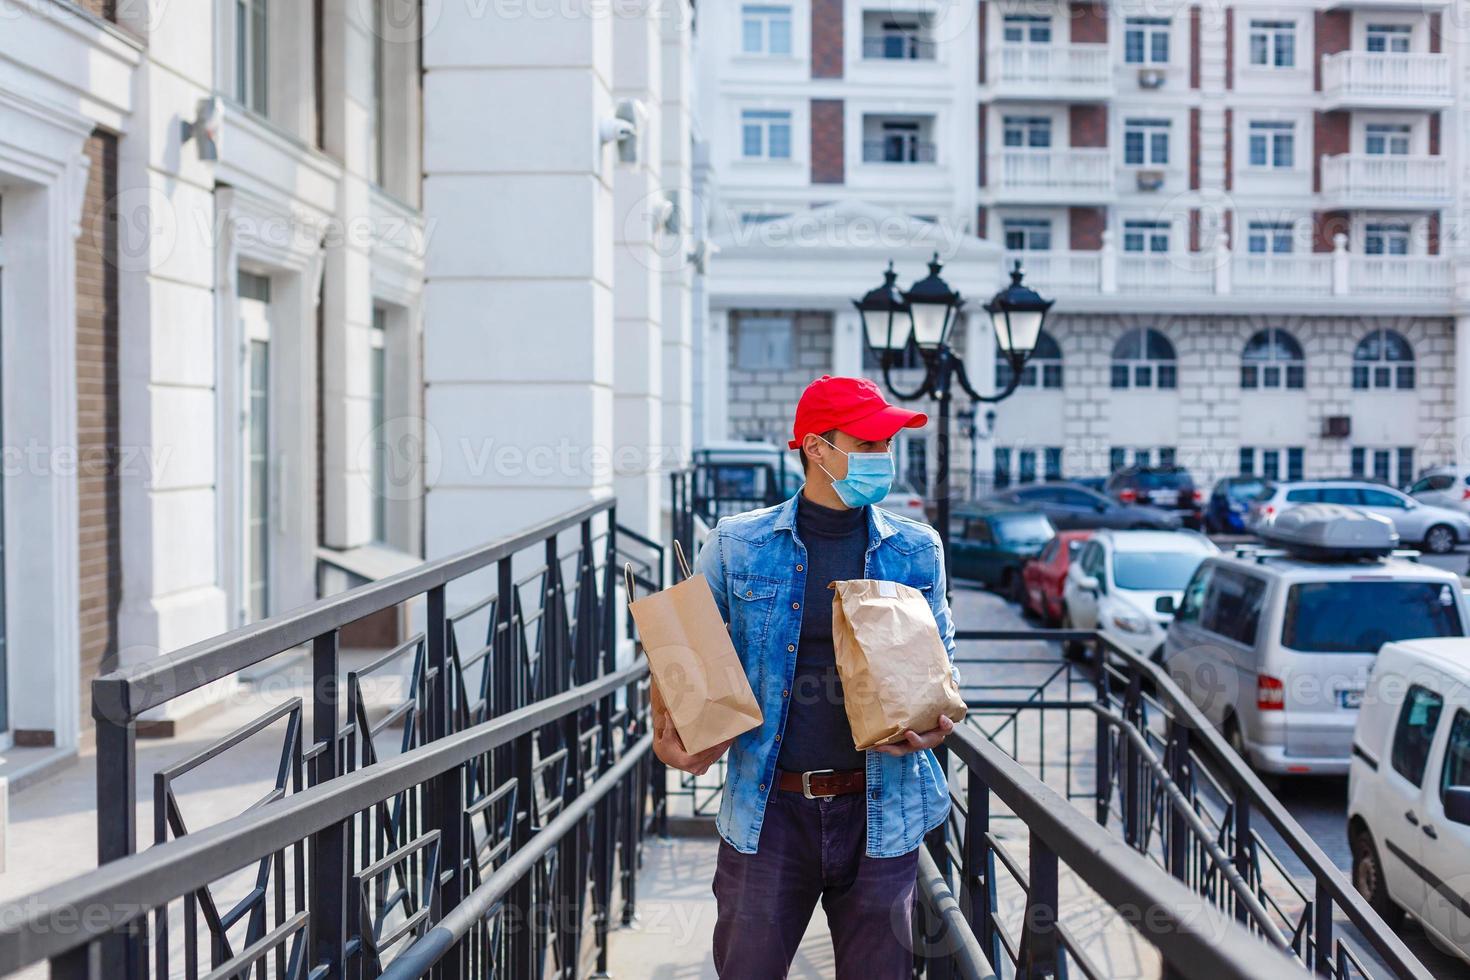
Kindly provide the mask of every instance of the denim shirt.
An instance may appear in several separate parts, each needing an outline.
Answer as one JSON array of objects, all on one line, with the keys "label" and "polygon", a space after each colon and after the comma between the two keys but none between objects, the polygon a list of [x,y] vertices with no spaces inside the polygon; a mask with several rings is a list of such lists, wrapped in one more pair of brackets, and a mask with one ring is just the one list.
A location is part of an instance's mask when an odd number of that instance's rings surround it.
[{"label": "denim shirt", "polygon": [[[797,657],[805,585],[806,549],[795,530],[796,496],[781,504],[720,519],[697,556],[695,570],[705,575],[763,713],[763,724],[738,736],[728,751],[726,784],[715,827],[722,837],[739,852],[756,853],[768,797],[774,786],[779,748],[776,736],[784,730]],[[866,854],[871,857],[895,857],[914,851],[926,833],[945,820],[951,806],[946,779],[931,748],[897,756],[866,750],[867,820]],[[961,679],[954,661],[954,627],[947,599],[940,538],[934,528],[873,506],[869,508],[869,541],[865,556],[865,577],[904,583],[922,591],[930,603],[957,685]],[[831,616],[830,606],[809,611],[814,615]]]}]

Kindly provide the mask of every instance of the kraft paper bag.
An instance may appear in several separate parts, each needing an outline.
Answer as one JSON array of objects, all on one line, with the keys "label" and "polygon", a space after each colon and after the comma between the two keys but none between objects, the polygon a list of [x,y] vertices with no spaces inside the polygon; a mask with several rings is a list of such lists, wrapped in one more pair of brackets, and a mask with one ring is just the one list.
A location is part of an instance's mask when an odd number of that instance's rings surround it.
[{"label": "kraft paper bag", "polygon": [[932,609],[921,591],[900,583],[882,580],[862,579],[833,582],[833,635],[836,664],[843,689],[845,706],[857,750],[903,741],[904,729],[925,732],[938,728],[941,713],[958,723],[968,710],[952,675],[950,663]]},{"label": "kraft paper bag", "polygon": [[[688,578],[672,587],[629,603],[648,660],[653,682],[654,708],[665,707],[687,751],[694,754],[763,724],[763,716],[704,574],[691,574],[682,551],[676,541],[676,554]],[[630,581],[628,593],[632,597],[631,566],[624,570]]]}]

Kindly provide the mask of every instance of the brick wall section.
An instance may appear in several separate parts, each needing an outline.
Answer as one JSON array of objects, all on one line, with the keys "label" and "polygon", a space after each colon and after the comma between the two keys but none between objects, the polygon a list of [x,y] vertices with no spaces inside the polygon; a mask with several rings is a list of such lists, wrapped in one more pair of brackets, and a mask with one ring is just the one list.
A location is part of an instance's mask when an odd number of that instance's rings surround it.
[{"label": "brick wall section", "polygon": [[1201,10],[1199,6],[1191,6],[1190,11],[1190,42],[1189,83],[1190,89],[1200,89],[1200,56],[1201,34]]},{"label": "brick wall section", "polygon": [[1428,155],[1437,156],[1441,154],[1441,126],[1442,112],[1436,111],[1430,113],[1428,123]]},{"label": "brick wall section", "polygon": [[1233,211],[1225,210],[1222,215],[1223,221],[1222,223],[1225,235],[1225,246],[1230,249],[1234,249],[1233,228]]},{"label": "brick wall section", "polygon": [[1069,4],[1070,38],[1071,43],[1104,44],[1108,41],[1107,12],[1103,5],[1094,3],[1074,2]]},{"label": "brick wall section", "polygon": [[1429,29],[1429,53],[1442,53],[1442,14],[1436,12],[1430,14]]},{"label": "brick wall section", "polygon": [[84,146],[90,163],[83,207],[83,231],[76,243],[76,285],[77,297],[76,354],[78,461],[80,682],[83,741],[91,741],[90,681],[117,666],[116,624],[121,588],[118,468],[118,310],[117,231],[114,201],[117,191],[117,142],[113,136],[96,131]]},{"label": "brick wall section", "polygon": [[[760,438],[784,447],[790,438],[794,406],[806,386],[815,378],[832,370],[832,321],[829,313],[806,311],[783,311],[794,317],[791,359],[784,368],[771,370],[746,370],[739,363],[740,312],[731,311],[729,332],[729,435],[731,439]],[[753,315],[768,316],[773,314],[764,311]]]},{"label": "brick wall section", "polygon": [[1201,211],[1197,208],[1190,208],[1188,214],[1188,247],[1190,252],[1196,253],[1200,251]]},{"label": "brick wall section", "polygon": [[1322,56],[1348,50],[1351,46],[1351,11],[1340,9],[1328,11],[1316,11],[1314,19],[1314,86],[1317,91],[1322,90]]},{"label": "brick wall section", "polygon": [[1224,188],[1227,192],[1233,189],[1233,139],[1234,135],[1233,122],[1233,109],[1227,108],[1224,113]]},{"label": "brick wall section", "polygon": [[812,184],[842,184],[845,178],[844,125],[844,101],[839,99],[813,99],[810,106],[811,180]]},{"label": "brick wall section", "polygon": [[1313,213],[1313,251],[1318,253],[1333,252],[1333,239],[1337,233],[1350,234],[1350,216],[1348,211],[1319,211]]},{"label": "brick wall section", "polygon": [[986,186],[987,178],[987,106],[983,103],[978,106],[977,117],[978,176],[978,186],[982,187]]},{"label": "brick wall section", "polygon": [[1106,227],[1106,209],[1099,207],[1088,207],[1074,206],[1069,209],[1069,249],[1079,251],[1093,251],[1100,250],[1102,245],[1102,234]]},{"label": "brick wall section", "polygon": [[1226,7],[1225,12],[1225,88],[1229,90],[1233,89],[1234,47],[1235,19],[1233,7]]},{"label": "brick wall section", "polygon": [[1197,107],[1191,107],[1189,117],[1189,188],[1197,191],[1200,187],[1200,135],[1201,109]]},{"label": "brick wall section", "polygon": [[[95,15],[109,21],[116,22],[116,0],[76,0],[78,6]],[[90,707],[85,715],[90,720]]]},{"label": "brick wall section", "polygon": [[1070,146],[1075,147],[1105,147],[1107,143],[1107,105],[1092,105],[1074,104],[1069,107]]},{"label": "brick wall section", "polygon": [[986,83],[987,61],[987,7],[986,0],[979,0],[977,14],[978,48],[978,69],[977,80],[982,85]]},{"label": "brick wall section", "polygon": [[1430,255],[1440,255],[1440,212],[1434,211],[1429,214],[1427,228],[1426,252]]},{"label": "brick wall section", "polygon": [[1314,117],[1314,138],[1312,152],[1313,180],[1313,191],[1321,193],[1321,160],[1324,155],[1334,155],[1348,152],[1350,147],[1350,113],[1342,111],[1334,112],[1315,112]]},{"label": "brick wall section", "polygon": [[843,0],[811,0],[811,78],[843,78],[844,41],[843,34]]},{"label": "brick wall section", "polygon": [[976,236],[982,238],[986,238],[988,229],[988,209],[984,206],[977,207],[976,230]]}]

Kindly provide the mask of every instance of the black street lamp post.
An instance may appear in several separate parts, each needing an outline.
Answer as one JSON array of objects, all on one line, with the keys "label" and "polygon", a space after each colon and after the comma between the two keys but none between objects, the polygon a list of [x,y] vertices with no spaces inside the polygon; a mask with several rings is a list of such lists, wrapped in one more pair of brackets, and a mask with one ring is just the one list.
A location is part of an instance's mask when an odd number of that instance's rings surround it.
[{"label": "black street lamp post", "polygon": [[[936,253],[928,265],[929,274],[906,291],[898,290],[891,260],[884,274],[884,283],[853,303],[862,316],[865,340],[881,366],[884,385],[901,402],[931,397],[939,404],[936,450],[937,515],[947,578],[950,566],[950,496],[949,492],[951,393],[955,380],[974,403],[1002,401],[1016,391],[1023,367],[1033,351],[1052,303],[1022,283],[1023,271],[1018,260],[1010,274],[1012,282],[985,304],[1001,354],[1010,362],[1010,377],[1004,390],[990,397],[979,394],[969,382],[962,359],[954,352],[948,340],[965,300],[939,276],[942,266]],[[919,348],[926,368],[923,381],[913,390],[901,391],[894,383],[890,371],[911,342]]]}]

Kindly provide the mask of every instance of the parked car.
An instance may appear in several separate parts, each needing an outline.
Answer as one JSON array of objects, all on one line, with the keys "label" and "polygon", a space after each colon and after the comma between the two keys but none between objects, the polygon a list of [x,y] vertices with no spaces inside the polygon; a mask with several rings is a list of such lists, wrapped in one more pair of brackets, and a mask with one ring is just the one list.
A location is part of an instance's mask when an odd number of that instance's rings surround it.
[{"label": "parked car", "polygon": [[1470,963],[1470,909],[1460,897],[1470,876],[1470,639],[1451,638],[1400,641],[1386,644],[1378,654],[1354,733],[1348,787],[1348,838],[1352,853],[1354,885],[1391,928],[1398,929],[1406,910],[1444,947]]},{"label": "parked car", "polygon": [[1252,500],[1263,491],[1268,482],[1263,478],[1252,476],[1236,476],[1220,479],[1215,483],[1205,509],[1205,529],[1211,533],[1229,534],[1247,532],[1245,520]]},{"label": "parked car", "polygon": [[1096,533],[1069,568],[1063,590],[1062,628],[1098,631],[1125,648],[1157,660],[1163,645],[1165,632],[1184,589],[1198,565],[1220,549],[1201,533],[1186,531],[1103,530]]},{"label": "parked car", "polygon": [[1057,532],[1043,513],[994,504],[971,504],[957,509],[952,516],[951,543],[951,563],[955,577],[976,580],[1010,598],[1018,600],[1022,597],[1022,569],[1025,562],[1039,553]]},{"label": "parked car", "polygon": [[1019,486],[998,493],[990,499],[1041,511],[1059,529],[1133,528],[1138,529],[1178,529],[1182,521],[1176,515],[1152,506],[1125,505],[1105,495],[1070,482],[1050,482]]},{"label": "parked car", "polygon": [[1082,545],[1093,533],[1089,530],[1061,530],[1044,548],[1038,556],[1026,562],[1022,574],[1024,590],[1023,613],[1034,615],[1047,625],[1055,625],[1061,621],[1063,602],[1062,592],[1069,567]]},{"label": "parked car", "polygon": [[1397,489],[1369,481],[1300,481],[1268,485],[1252,502],[1247,519],[1247,527],[1258,535],[1287,508],[1307,503],[1323,503],[1344,505],[1388,518],[1395,528],[1402,542],[1420,544],[1431,553],[1442,554],[1452,551],[1459,543],[1470,542],[1470,515],[1455,510],[1423,504]]},{"label": "parked car", "polygon": [[923,497],[905,482],[898,480],[893,485],[888,495],[878,505],[885,509],[917,521],[928,523],[929,518]]},{"label": "parked car", "polygon": [[1413,498],[1423,504],[1470,513],[1470,474],[1451,466],[1433,467],[1405,490]]},{"label": "parked car", "polygon": [[1279,517],[1272,532],[1281,549],[1247,549],[1205,559],[1190,581],[1165,640],[1164,666],[1247,762],[1264,774],[1346,774],[1349,769],[1352,734],[1369,674],[1383,644],[1416,638],[1465,635],[1467,610],[1457,574],[1392,555],[1398,541],[1390,523],[1380,516],[1331,505],[1303,505]]},{"label": "parked car", "polygon": [[694,450],[691,457],[694,470],[692,502],[697,512],[710,524],[720,517],[778,503],[794,495],[805,481],[797,454],[768,442],[729,440],[709,442]]},{"label": "parked car", "polygon": [[1089,476],[1087,477],[1078,477],[1072,478],[1070,482],[1074,483],[1087,489],[1101,493],[1104,489],[1107,481],[1107,476]]},{"label": "parked car", "polygon": [[1114,472],[1108,479],[1104,493],[1125,504],[1149,504],[1178,515],[1186,528],[1199,529],[1203,527],[1202,497],[1188,471],[1181,466],[1129,466]]}]

